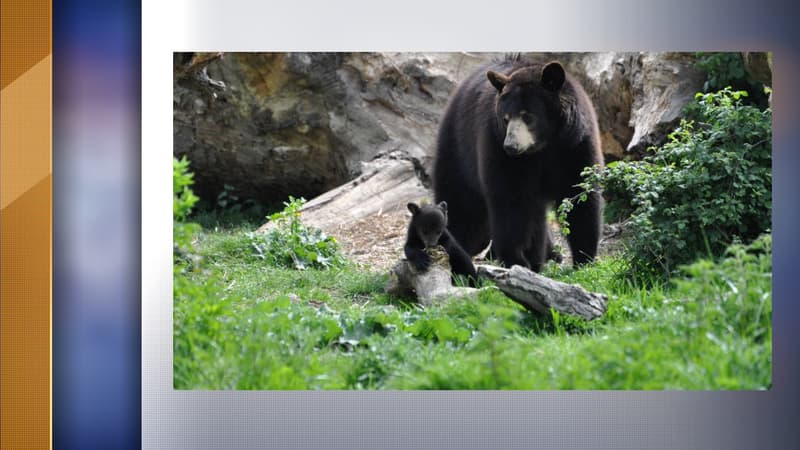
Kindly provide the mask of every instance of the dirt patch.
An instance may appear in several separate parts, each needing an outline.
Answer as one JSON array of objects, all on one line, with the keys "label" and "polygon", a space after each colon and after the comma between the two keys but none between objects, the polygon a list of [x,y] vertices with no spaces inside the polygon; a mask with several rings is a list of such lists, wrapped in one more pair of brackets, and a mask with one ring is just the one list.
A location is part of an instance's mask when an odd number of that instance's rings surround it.
[{"label": "dirt patch", "polygon": [[[388,213],[374,214],[354,222],[341,225],[334,229],[327,231],[340,243],[342,251],[348,259],[355,262],[370,271],[379,272],[386,272],[400,259],[404,257],[403,252],[410,215],[405,209]],[[621,247],[622,224],[608,224],[604,226],[599,251],[599,255],[606,255],[618,251]],[[562,264],[571,264],[572,260],[567,241],[554,224],[552,235],[556,244],[561,247],[563,258]]]},{"label": "dirt patch", "polygon": [[411,215],[404,210],[387,213],[374,214],[354,222],[341,225],[328,232],[340,242],[342,251],[348,259],[361,265],[366,269],[371,271],[382,272],[388,271],[403,255],[403,247],[405,243],[407,227]]}]

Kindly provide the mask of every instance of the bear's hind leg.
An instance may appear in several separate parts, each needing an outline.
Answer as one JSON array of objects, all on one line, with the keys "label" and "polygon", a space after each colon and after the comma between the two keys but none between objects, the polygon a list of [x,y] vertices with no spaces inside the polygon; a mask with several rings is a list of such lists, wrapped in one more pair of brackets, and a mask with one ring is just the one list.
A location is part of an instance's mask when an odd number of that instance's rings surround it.
[{"label": "bear's hind leg", "polygon": [[546,241],[543,236],[545,221],[545,211],[543,205],[531,205],[525,206],[507,201],[496,201],[490,213],[490,219],[492,234],[492,255],[508,268],[514,265],[520,265],[538,272],[544,259],[545,253]]},{"label": "bear's hind leg", "polygon": [[474,197],[471,205],[461,201],[455,196],[451,196],[450,199],[443,197],[437,197],[436,201],[439,202],[443,200],[448,202],[448,217],[447,228],[454,239],[459,243],[461,247],[469,256],[473,256],[477,254],[487,246],[489,242],[489,227],[486,215],[486,210],[481,201]]},{"label": "bear's hind leg", "polygon": [[530,241],[525,253],[530,264],[529,268],[535,272],[540,272],[543,265],[552,252],[552,242],[548,225],[546,219],[545,213],[539,214],[538,208],[536,215],[531,221],[530,228]]},{"label": "bear's hind leg", "polygon": [[[551,260],[559,264],[563,262],[563,257],[561,253],[555,250],[553,234],[549,224],[545,224],[546,233],[544,233],[545,237],[545,248],[543,261],[545,262]],[[537,249],[532,240],[530,245],[526,252],[526,256],[530,262],[537,260],[536,253]]]},{"label": "bear's hind leg", "polygon": [[591,192],[585,202],[581,202],[575,205],[574,209],[570,212],[567,218],[570,225],[570,232],[567,238],[573,259],[573,265],[581,265],[593,261],[597,253],[602,224],[602,197],[597,192]]}]

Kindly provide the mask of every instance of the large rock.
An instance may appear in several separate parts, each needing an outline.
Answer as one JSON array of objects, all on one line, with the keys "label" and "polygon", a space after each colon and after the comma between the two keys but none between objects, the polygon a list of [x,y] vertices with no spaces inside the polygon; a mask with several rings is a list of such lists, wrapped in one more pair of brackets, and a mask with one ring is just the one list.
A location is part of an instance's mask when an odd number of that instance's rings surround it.
[{"label": "large rock", "polygon": [[742,52],[743,63],[746,71],[754,80],[766,86],[772,86],[772,53],[760,52]]},{"label": "large rock", "polygon": [[[202,197],[211,198],[227,184],[233,187],[238,195],[270,202],[291,195],[315,195],[346,181],[350,176],[345,155],[352,154],[351,143],[338,138],[331,130],[330,119],[347,105],[346,91],[335,75],[342,56],[334,54],[275,54],[229,53],[207,65],[206,71],[209,78],[224,83],[224,87],[217,91],[195,89],[198,77],[178,78],[174,85],[174,154],[186,154],[192,162],[196,182],[195,189]],[[383,141],[383,136],[369,136],[364,133],[363,140]]]},{"label": "large rock", "polygon": [[[238,196],[268,202],[284,200],[289,194],[311,198],[359,176],[362,162],[398,153],[413,163],[420,180],[426,184],[432,163],[439,119],[455,86],[480,65],[502,54],[490,53],[272,53],[177,54],[174,59],[174,154],[189,156],[195,175],[197,193],[211,200],[228,184]],[[666,53],[540,53],[524,55],[531,60],[559,59],[582,81],[597,107],[605,154],[610,161],[641,152],[645,147],[661,143],[677,121],[683,107],[702,86],[703,76],[694,67],[694,54]]]},{"label": "large rock", "polygon": [[[484,60],[479,57],[465,54],[367,53],[227,53],[221,58],[199,58],[195,55],[177,54],[175,59],[174,108],[174,154],[188,156],[195,172],[196,189],[202,197],[212,198],[228,184],[241,196],[269,202],[285,199],[289,195],[312,197],[348,181],[360,173],[361,162],[394,152],[402,152],[422,167],[430,167],[438,119],[458,78]],[[192,59],[203,59],[204,65],[190,66]]]}]

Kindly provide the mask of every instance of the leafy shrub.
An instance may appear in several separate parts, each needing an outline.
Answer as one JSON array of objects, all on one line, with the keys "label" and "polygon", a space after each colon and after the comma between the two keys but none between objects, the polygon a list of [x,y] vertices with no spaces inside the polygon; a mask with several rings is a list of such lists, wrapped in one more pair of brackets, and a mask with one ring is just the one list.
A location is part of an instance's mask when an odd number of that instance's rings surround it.
[{"label": "leafy shrub", "polygon": [[252,245],[258,257],[273,266],[280,267],[294,268],[300,270],[308,268],[326,268],[340,265],[345,261],[339,252],[338,243],[333,237],[325,235],[321,230],[304,225],[300,219],[300,209],[305,202],[303,198],[298,199],[290,196],[288,202],[284,202],[285,209],[271,215],[267,218],[275,224],[274,228],[264,234],[251,233]]},{"label": "leafy shrub", "polygon": [[[771,227],[771,121],[771,109],[761,110],[741,103],[747,93],[726,88],[716,93],[697,94],[695,104],[687,109],[692,121],[682,120],[680,126],[670,135],[668,142],[641,161],[620,161],[611,163],[601,171],[591,168],[584,171],[585,181],[581,186],[586,192],[598,184],[617,198],[629,202],[632,212],[630,223],[633,232],[629,241],[628,258],[631,270],[637,275],[670,275],[678,266],[702,256],[719,256],[736,237],[748,242]],[[568,210],[577,198],[565,201],[561,208]]]},{"label": "leafy shrub", "polygon": [[174,247],[173,251],[174,259],[176,263],[180,260],[185,260],[191,253],[191,246],[192,236],[200,230],[199,225],[192,223],[186,221],[193,207],[199,199],[193,192],[190,187],[194,183],[193,174],[189,170],[189,162],[184,155],[180,160],[173,158],[173,241]]},{"label": "leafy shrub", "polygon": [[190,187],[194,183],[193,174],[189,170],[189,162],[184,155],[180,160],[173,158],[173,212],[174,220],[179,221],[184,221],[188,216],[193,206],[199,199],[194,194]]},{"label": "leafy shrub", "polygon": [[745,84],[750,84],[752,81],[746,72],[741,54],[737,52],[730,52],[710,53],[698,52],[697,55],[696,67],[706,73],[707,77],[703,87],[703,92],[711,92],[720,90],[726,87],[735,85],[740,88]]},{"label": "leafy shrub", "polygon": [[745,68],[743,56],[738,52],[715,52],[711,53],[697,52],[696,67],[706,74],[706,79],[703,86],[703,93],[715,92],[728,87],[736,91],[747,91],[749,94],[743,103],[757,106],[761,109],[768,107],[768,91],[764,90],[764,85],[753,78]]}]

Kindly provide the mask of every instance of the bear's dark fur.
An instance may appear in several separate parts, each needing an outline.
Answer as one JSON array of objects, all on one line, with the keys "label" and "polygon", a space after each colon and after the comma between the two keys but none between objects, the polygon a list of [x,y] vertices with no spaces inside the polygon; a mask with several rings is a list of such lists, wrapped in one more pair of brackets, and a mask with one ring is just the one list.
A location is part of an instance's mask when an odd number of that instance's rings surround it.
[{"label": "bear's dark fur", "polygon": [[446,202],[441,202],[435,205],[426,205],[420,206],[409,202],[407,206],[412,215],[408,230],[407,239],[404,249],[407,260],[419,271],[426,271],[431,263],[431,258],[424,249],[440,244],[448,254],[453,274],[467,276],[469,281],[473,286],[478,277],[471,258],[462,248],[447,229],[448,209]]},{"label": "bear's dark fur", "polygon": [[[459,86],[451,99],[440,124],[433,176],[433,185],[436,202],[446,201],[449,205],[449,229],[468,254],[474,255],[487,246],[491,238],[493,255],[507,266],[518,264],[539,272],[546,257],[552,254],[552,244],[546,219],[547,211],[564,198],[575,196],[580,190],[574,186],[581,182],[580,174],[584,167],[603,164],[598,125],[594,107],[581,85],[564,70],[560,63],[538,64],[511,58],[485,66],[469,77]],[[592,192],[586,202],[576,203],[568,218],[570,232],[567,238],[575,265],[592,261],[596,255],[602,222],[602,196]]]}]

